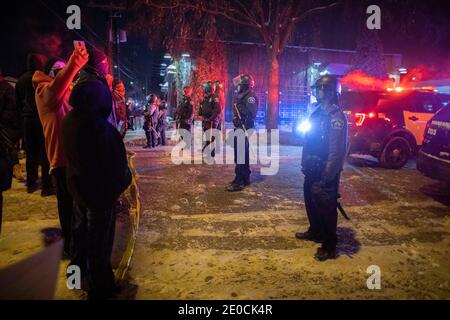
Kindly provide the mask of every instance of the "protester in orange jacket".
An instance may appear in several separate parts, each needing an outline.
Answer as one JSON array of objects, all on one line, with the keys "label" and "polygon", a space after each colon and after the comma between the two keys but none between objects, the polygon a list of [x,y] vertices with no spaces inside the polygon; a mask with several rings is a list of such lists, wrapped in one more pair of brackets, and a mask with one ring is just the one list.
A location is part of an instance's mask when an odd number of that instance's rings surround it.
[{"label": "protester in orange jacket", "polygon": [[84,47],[76,47],[67,64],[62,59],[54,58],[48,60],[44,68],[44,72],[36,71],[33,77],[33,85],[36,90],[36,103],[40,120],[42,124],[44,132],[46,151],[50,164],[50,172],[53,177],[57,191],[58,211],[63,237],[65,241],[64,248],[64,252],[66,256],[70,255],[71,228],[73,200],[67,188],[66,177],[66,160],[63,152],[62,141],[62,121],[66,114],[72,109],[68,101],[71,90],[71,85],[75,77],[82,67],[87,63],[89,55]]}]

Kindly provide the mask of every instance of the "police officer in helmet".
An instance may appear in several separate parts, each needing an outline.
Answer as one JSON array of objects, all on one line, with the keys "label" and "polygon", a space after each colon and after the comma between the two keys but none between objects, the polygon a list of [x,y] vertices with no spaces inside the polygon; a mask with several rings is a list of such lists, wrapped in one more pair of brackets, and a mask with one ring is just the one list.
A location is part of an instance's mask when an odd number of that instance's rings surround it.
[{"label": "police officer in helmet", "polygon": [[[202,118],[202,124],[204,133],[210,129],[216,129],[219,127],[221,112],[220,102],[218,97],[215,94],[214,84],[211,80],[203,84],[204,97],[201,103],[200,102],[199,114]],[[211,136],[203,148],[203,150],[215,141],[215,137]],[[213,147],[211,153],[212,157],[215,157],[215,150]]]},{"label": "police officer in helmet", "polygon": [[[258,108],[258,99],[252,90],[255,84],[253,77],[246,74],[242,74],[233,79],[233,83],[237,90],[238,94],[235,101],[233,110],[234,114],[233,122],[236,130],[241,128],[246,136],[244,146],[244,150],[238,150],[238,138],[234,137],[234,160],[236,165],[235,172],[235,179],[231,182],[227,188],[227,191],[240,191],[250,184],[250,177],[249,144],[247,130],[254,128],[256,116]],[[244,163],[239,163],[238,158],[238,153],[244,151],[245,153]]]},{"label": "police officer in helmet", "polygon": [[346,117],[339,107],[340,84],[337,78],[331,75],[327,75],[320,78],[312,88],[313,94],[317,100],[316,108],[309,120],[311,129],[306,133],[302,159],[302,171],[305,175],[304,188],[305,205],[310,226],[307,232],[296,233],[297,239],[313,241],[322,244],[315,254],[315,258],[320,261],[336,258],[336,251],[337,237],[336,233],[337,223],[338,193],[340,177],[347,151],[347,122]]}]

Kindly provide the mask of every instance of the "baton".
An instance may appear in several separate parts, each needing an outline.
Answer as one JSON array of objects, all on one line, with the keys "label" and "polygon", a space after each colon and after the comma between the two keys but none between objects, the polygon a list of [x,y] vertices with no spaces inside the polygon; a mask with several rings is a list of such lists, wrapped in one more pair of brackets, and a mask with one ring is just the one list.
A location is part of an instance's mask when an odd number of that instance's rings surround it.
[{"label": "baton", "polygon": [[236,103],[235,102],[234,106],[236,113],[236,114],[241,121],[241,124],[244,132],[249,143],[249,150],[251,151],[252,155],[256,157],[256,155],[250,143],[248,132],[246,128],[244,122],[243,124],[242,118]]}]

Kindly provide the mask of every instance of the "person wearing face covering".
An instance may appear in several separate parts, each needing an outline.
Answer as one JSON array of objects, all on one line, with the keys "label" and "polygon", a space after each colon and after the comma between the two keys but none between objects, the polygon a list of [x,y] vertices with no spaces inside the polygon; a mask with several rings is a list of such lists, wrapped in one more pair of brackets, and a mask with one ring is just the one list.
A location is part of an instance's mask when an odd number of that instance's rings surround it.
[{"label": "person wearing face covering", "polygon": [[[112,298],[117,290],[111,264],[111,257],[114,238],[115,222],[116,218],[114,206],[120,195],[131,184],[131,173],[128,167],[127,157],[125,147],[120,134],[112,124],[107,121],[111,113],[113,97],[107,83],[100,77],[81,78],[72,91],[69,101],[73,109],[65,118],[63,122],[63,145],[67,161],[67,178],[68,188],[74,199],[73,242],[75,250],[72,255],[71,265],[80,267],[82,276],[85,275],[88,285],[88,299],[105,299]],[[90,67],[90,60],[86,66]]]},{"label": "person wearing face covering", "polygon": [[117,127],[122,137],[124,138],[128,127],[127,114],[126,94],[126,90],[123,81],[119,80],[115,80],[113,84],[113,92],[114,108],[114,112],[116,117]]},{"label": "person wearing face covering", "polygon": [[72,197],[68,191],[66,181],[66,161],[63,153],[62,140],[62,122],[67,113],[72,109],[68,101],[70,93],[70,87],[74,78],[79,71],[86,63],[88,59],[88,54],[85,49],[77,46],[66,65],[65,61],[59,58],[53,58],[47,61],[44,68],[44,72],[36,71],[33,76],[33,85],[36,91],[35,98],[39,117],[43,128],[45,141],[46,153],[50,163],[50,172],[54,180],[54,184],[56,188],[59,218],[64,240],[64,255],[70,256],[71,225],[73,213],[73,201]]}]

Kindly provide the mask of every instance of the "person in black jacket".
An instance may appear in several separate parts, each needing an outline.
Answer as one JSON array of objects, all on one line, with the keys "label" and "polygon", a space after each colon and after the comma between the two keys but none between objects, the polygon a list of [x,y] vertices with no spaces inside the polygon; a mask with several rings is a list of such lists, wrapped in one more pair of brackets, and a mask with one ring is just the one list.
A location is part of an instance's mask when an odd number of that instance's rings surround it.
[{"label": "person in black jacket", "polygon": [[69,191],[72,195],[75,203],[73,229],[73,247],[71,264],[80,266],[82,273],[87,275],[89,287],[88,294],[88,299],[103,299],[112,297],[116,288],[111,263],[111,256],[114,237],[115,223],[115,217],[114,206],[121,193],[131,184],[131,174],[128,167],[126,151],[120,133],[107,120],[112,110],[112,94],[106,83],[99,79],[90,78],[79,83],[73,88],[69,101],[73,109],[66,117],[63,123],[63,144],[67,161],[67,182]]},{"label": "person in black jacket", "polygon": [[309,118],[311,129],[306,134],[302,157],[302,171],[305,175],[304,188],[305,205],[310,226],[307,232],[295,233],[298,239],[318,242],[322,244],[315,255],[316,260],[322,261],[336,258],[337,237],[336,232],[337,225],[338,193],[340,177],[347,151],[347,122],[346,117],[339,106],[340,83],[335,76],[327,75],[320,78],[312,88],[318,102],[315,110]]},{"label": "person in black jacket", "polygon": [[[252,76],[245,74],[241,74],[233,79],[233,83],[237,89],[238,94],[235,100],[234,107],[234,114],[233,123],[235,127],[235,131],[242,130],[245,134],[244,150],[239,150],[238,137],[234,137],[234,160],[236,165],[235,170],[235,179],[227,186],[226,190],[230,192],[240,191],[250,184],[250,177],[251,173],[250,166],[250,147],[248,134],[247,130],[254,128],[256,116],[257,114],[259,101],[253,90],[255,82]],[[238,161],[242,157],[244,161]]]},{"label": "person in black jacket", "polygon": [[167,112],[168,114],[167,104],[165,100],[162,100],[159,106],[158,118],[157,127],[157,131],[159,135],[159,140],[158,138],[159,145],[164,146],[166,145],[166,139],[167,119]]},{"label": "person in black jacket", "polygon": [[[204,96],[199,108],[199,114],[202,118],[202,124],[203,132],[206,132],[211,129],[220,129],[221,114],[222,108],[221,110],[220,101],[215,93],[213,81],[209,81],[203,84],[203,90]],[[211,136],[202,149],[204,150],[215,141],[215,136]],[[215,158],[215,147],[212,148],[211,156]]]},{"label": "person in black jacket", "polygon": [[19,113],[16,107],[14,88],[0,75],[0,234],[1,232],[2,218],[3,192],[11,188],[13,173],[13,167],[17,158],[17,145],[21,136],[20,131],[20,118]]},{"label": "person in black jacket", "polygon": [[142,148],[155,148],[157,144],[159,136],[157,129],[159,110],[158,103],[158,99],[156,95],[152,94],[149,98],[144,115],[144,123],[143,128],[145,132],[147,140],[146,145]]},{"label": "person in black jacket", "polygon": [[32,83],[32,79],[34,72],[38,70],[42,71],[46,58],[39,54],[29,54],[27,64],[28,71],[20,77],[16,85],[16,101],[18,109],[20,110],[23,121],[23,130],[24,146],[26,154],[27,189],[30,194],[37,189],[38,169],[41,164],[42,186],[41,196],[47,196],[55,194],[51,179],[49,172],[50,168],[49,162],[45,150],[45,143],[43,130],[38,113],[35,100],[35,90]]}]

